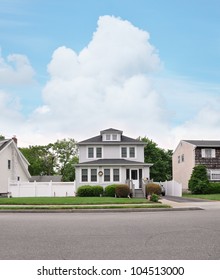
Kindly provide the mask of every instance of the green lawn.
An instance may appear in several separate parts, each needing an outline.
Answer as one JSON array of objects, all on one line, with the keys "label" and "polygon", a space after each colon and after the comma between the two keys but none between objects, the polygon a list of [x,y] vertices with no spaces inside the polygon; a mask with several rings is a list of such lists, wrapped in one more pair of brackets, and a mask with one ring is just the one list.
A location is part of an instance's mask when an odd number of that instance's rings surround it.
[{"label": "green lawn", "polygon": [[89,205],[116,204],[140,204],[147,203],[152,204],[152,202],[150,202],[146,199],[134,198],[131,199],[127,198],[102,197],[101,197],[32,197],[28,198],[0,198],[0,205],[54,205]]},{"label": "green lawn", "polygon": [[193,194],[195,195],[189,194],[183,194],[183,197],[196,198],[202,199],[213,200],[220,201],[220,194],[201,194],[199,195],[195,194],[197,195]]}]

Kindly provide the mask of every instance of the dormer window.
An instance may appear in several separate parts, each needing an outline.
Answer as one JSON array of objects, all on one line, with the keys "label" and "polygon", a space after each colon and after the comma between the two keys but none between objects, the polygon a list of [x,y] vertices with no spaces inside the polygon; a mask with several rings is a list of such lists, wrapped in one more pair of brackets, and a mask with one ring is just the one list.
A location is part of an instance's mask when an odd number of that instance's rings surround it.
[{"label": "dormer window", "polygon": [[112,137],[112,139],[113,141],[117,141],[117,134],[113,134]]},{"label": "dormer window", "polygon": [[110,141],[111,139],[111,134],[106,134],[106,141]]}]

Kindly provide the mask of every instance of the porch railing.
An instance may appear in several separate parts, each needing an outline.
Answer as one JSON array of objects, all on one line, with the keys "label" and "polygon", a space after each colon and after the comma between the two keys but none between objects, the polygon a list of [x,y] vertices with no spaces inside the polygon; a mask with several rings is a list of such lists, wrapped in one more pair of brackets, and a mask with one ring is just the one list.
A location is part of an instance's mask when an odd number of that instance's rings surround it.
[{"label": "porch railing", "polygon": [[135,197],[135,188],[132,180],[128,179],[127,178],[126,183],[129,187],[132,194],[132,197]]}]

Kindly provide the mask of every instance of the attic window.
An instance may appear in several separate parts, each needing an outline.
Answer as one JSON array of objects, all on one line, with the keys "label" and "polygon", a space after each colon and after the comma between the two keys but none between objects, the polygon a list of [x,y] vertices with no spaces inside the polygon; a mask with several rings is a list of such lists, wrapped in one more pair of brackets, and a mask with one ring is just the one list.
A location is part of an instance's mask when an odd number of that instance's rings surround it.
[{"label": "attic window", "polygon": [[117,140],[117,134],[113,134],[112,136],[112,140],[115,141]]},{"label": "attic window", "polygon": [[106,140],[109,141],[111,140],[111,135],[110,134],[106,134]]}]

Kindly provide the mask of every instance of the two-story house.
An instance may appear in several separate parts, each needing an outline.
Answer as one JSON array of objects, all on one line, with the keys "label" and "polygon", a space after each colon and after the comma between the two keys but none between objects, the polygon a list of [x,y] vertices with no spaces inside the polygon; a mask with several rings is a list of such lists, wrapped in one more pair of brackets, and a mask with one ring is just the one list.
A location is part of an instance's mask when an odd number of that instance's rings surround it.
[{"label": "two-story house", "polygon": [[149,178],[149,169],[152,164],[144,163],[144,149],[145,143],[141,141],[123,135],[121,130],[110,128],[111,129],[102,130],[99,135],[80,142],[78,143],[79,151],[79,164],[76,165],[76,178],[75,180],[76,188],[83,185],[100,185],[104,187],[111,184],[124,184],[129,181],[132,182],[133,186],[137,189],[141,188],[142,178]]},{"label": "two-story house", "polygon": [[31,176],[28,170],[29,163],[28,162],[23,155],[19,150],[17,146],[17,140],[14,136],[14,139],[0,140],[0,195],[8,193],[8,181],[27,181],[29,180]]},{"label": "two-story house", "polygon": [[173,154],[172,160],[173,172],[173,179],[178,182],[182,184],[183,190],[188,190],[188,182],[191,176],[194,166],[201,164],[206,166],[208,172],[209,180],[212,181],[220,181],[220,141],[214,140],[182,140],[178,145]]}]

